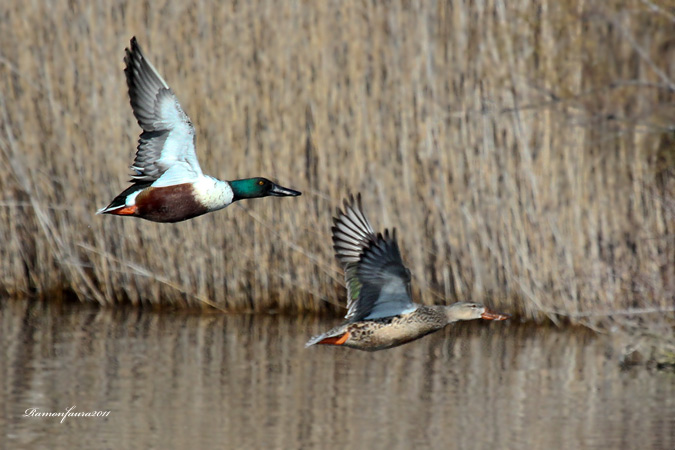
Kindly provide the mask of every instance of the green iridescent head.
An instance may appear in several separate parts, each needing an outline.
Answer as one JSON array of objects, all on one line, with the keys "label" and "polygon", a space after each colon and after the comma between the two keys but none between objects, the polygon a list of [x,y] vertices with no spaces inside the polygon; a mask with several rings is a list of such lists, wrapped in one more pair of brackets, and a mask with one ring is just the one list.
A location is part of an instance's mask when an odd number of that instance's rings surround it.
[{"label": "green iridescent head", "polygon": [[238,200],[271,196],[298,196],[302,193],[276,184],[265,178],[259,177],[255,178],[251,178],[231,181],[229,183],[233,192],[233,202]]}]

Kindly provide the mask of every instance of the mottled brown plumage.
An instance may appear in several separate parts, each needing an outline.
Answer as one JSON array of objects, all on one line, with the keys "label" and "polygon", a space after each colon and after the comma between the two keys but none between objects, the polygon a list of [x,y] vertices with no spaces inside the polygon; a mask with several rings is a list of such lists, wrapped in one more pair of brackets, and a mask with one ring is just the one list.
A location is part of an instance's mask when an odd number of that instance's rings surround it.
[{"label": "mottled brown plumage", "polygon": [[306,346],[318,344],[341,345],[362,350],[374,351],[394,347],[415,340],[457,321],[478,319],[495,320],[505,320],[509,315],[494,312],[477,303],[459,302],[449,306],[426,306],[413,303],[410,294],[410,272],[403,264],[395,234],[388,231],[376,234],[362,210],[360,194],[355,200],[352,195],[344,203],[344,210],[339,210],[332,229],[334,246],[338,260],[342,263],[345,274],[348,293],[348,311],[343,324],[311,339]]}]

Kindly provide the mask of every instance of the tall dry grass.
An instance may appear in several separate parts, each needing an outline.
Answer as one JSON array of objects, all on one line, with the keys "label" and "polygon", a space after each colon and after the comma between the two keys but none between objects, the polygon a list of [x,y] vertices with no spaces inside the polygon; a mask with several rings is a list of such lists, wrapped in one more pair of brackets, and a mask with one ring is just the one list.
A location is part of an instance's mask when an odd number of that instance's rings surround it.
[{"label": "tall dry grass", "polygon": [[[342,276],[334,262],[330,242],[331,214],[348,192],[361,191],[372,222],[378,228],[397,226],[405,260],[413,272],[415,293],[425,303],[474,298],[529,318],[569,316],[578,321],[612,312],[672,311],[675,282],[675,13],[666,1],[593,1],[361,2],[170,2],[22,2],[10,0],[0,4],[0,236],[0,286],[7,295],[52,298],[69,295],[105,304],[127,301],[162,305],[212,304],[227,310],[319,310],[340,303]],[[170,225],[93,214],[125,187],[139,132],[128,103],[122,63],[123,50],[133,34],[176,93],[198,130],[198,152],[204,172],[226,179],[263,175],[304,192],[302,198],[246,201],[189,222]]]}]

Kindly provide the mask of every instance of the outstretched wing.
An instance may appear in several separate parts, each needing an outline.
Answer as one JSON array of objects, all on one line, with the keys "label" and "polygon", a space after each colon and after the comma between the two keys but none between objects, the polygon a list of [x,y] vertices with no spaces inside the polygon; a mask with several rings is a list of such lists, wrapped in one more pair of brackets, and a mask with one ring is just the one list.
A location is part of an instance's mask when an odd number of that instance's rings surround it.
[{"label": "outstretched wing", "polygon": [[416,305],[412,302],[410,291],[410,272],[403,263],[397,242],[395,229],[390,236],[389,230],[385,230],[384,234],[378,234],[376,240],[363,252],[356,270],[356,275],[361,285],[359,296],[354,308],[354,316],[352,320],[374,319],[393,316],[411,312],[416,309]]},{"label": "outstretched wing", "polygon": [[143,131],[140,136],[136,156],[132,168],[135,172],[132,176],[133,182],[155,182],[170,169],[169,174],[153,185],[158,186],[188,182],[201,176],[202,172],[195,151],[195,130],[189,118],[185,113],[170,88],[152,65],[144,56],[134,36],[124,58],[126,66],[125,71],[131,105],[136,118]]},{"label": "outstretched wing", "polygon": [[346,317],[347,321],[355,321],[393,316],[412,311],[416,308],[410,297],[410,272],[403,264],[396,238],[395,231],[391,236],[386,229],[384,234],[376,234],[362,211],[360,195],[355,200],[352,195],[344,204],[344,212],[339,210],[332,229],[334,246],[337,256],[344,268],[348,293],[348,311]]},{"label": "outstretched wing", "polygon": [[356,275],[359,260],[363,251],[376,237],[374,230],[362,211],[360,192],[356,198],[350,194],[348,199],[344,199],[344,211],[338,209],[332,229],[332,238],[336,255],[342,266],[345,273],[348,300],[347,305],[348,312],[346,316],[348,320],[353,317],[361,287],[361,283]]},{"label": "outstretched wing", "polygon": [[364,249],[377,237],[371,225],[362,210],[361,197],[360,192],[356,198],[350,194],[348,199],[344,199],[344,211],[337,209],[337,215],[334,219],[334,225],[332,228],[334,248],[336,256],[344,268],[348,264],[358,262]]}]

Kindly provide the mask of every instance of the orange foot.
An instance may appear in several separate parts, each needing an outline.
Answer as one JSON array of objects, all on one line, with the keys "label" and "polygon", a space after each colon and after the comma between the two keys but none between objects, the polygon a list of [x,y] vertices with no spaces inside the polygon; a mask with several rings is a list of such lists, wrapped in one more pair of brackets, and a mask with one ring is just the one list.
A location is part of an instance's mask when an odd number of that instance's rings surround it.
[{"label": "orange foot", "polygon": [[331,337],[324,339],[323,340],[318,343],[320,344],[337,345],[342,345],[349,338],[350,334],[351,333],[347,332],[341,336]]},{"label": "orange foot", "polygon": [[133,215],[135,214],[137,210],[137,206],[135,205],[134,205],[122,208],[112,211],[110,211],[111,214],[118,215]]}]

